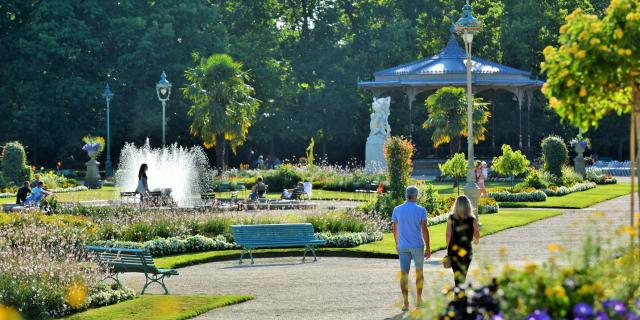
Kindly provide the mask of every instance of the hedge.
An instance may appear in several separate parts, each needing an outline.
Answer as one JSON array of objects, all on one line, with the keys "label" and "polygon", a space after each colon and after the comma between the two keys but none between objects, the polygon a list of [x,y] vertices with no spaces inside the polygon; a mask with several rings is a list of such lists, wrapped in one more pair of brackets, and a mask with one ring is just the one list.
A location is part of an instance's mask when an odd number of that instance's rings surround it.
[{"label": "hedge", "polygon": [[546,201],[547,197],[546,192],[539,190],[531,192],[515,193],[511,193],[507,191],[495,192],[488,193],[489,197],[493,198],[497,201],[502,202],[542,202]]},{"label": "hedge", "polygon": [[[157,257],[178,254],[194,252],[228,250],[241,248],[236,243],[228,241],[224,236],[220,235],[215,238],[210,238],[200,235],[196,235],[183,238],[176,237],[164,238],[159,238],[143,242],[139,242],[108,240],[101,240],[93,242],[92,245],[110,247],[137,249],[148,249],[152,255]],[[383,234],[380,232],[360,232],[356,233],[340,233],[336,234],[326,233],[316,233],[316,238],[323,239],[327,241],[326,247],[334,247],[343,248],[352,247],[371,242],[382,240]]]}]

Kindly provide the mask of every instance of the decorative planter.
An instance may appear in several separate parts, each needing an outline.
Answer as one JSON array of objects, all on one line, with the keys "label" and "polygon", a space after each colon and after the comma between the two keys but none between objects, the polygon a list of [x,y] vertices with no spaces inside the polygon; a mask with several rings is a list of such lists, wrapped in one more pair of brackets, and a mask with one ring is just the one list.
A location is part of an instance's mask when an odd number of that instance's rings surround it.
[{"label": "decorative planter", "polygon": [[586,148],[586,146],[585,146],[580,143],[576,143],[574,146],[574,151],[576,152],[577,156],[577,158],[583,158],[583,153],[585,152]]},{"label": "decorative planter", "polygon": [[102,182],[101,177],[99,173],[99,163],[96,159],[98,152],[93,150],[87,150],[87,153],[90,159],[86,164],[86,168],[87,168],[86,172],[84,185],[89,188],[93,189],[97,189],[102,187]]}]

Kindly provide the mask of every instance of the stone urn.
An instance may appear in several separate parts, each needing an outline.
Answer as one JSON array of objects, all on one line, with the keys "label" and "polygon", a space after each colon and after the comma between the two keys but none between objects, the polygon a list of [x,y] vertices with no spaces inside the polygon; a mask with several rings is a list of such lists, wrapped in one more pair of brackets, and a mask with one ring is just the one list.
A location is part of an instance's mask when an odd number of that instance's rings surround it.
[{"label": "stone urn", "polygon": [[574,151],[576,152],[577,156],[577,158],[583,158],[583,154],[586,150],[586,146],[579,142],[574,144]]},{"label": "stone urn", "polygon": [[88,152],[87,153],[90,158],[90,160],[86,162],[86,170],[85,179],[84,185],[89,188],[93,189],[97,189],[102,187],[102,182],[101,177],[99,171],[99,163],[96,159],[98,152],[98,148],[94,146],[90,145],[86,145],[82,149]]}]

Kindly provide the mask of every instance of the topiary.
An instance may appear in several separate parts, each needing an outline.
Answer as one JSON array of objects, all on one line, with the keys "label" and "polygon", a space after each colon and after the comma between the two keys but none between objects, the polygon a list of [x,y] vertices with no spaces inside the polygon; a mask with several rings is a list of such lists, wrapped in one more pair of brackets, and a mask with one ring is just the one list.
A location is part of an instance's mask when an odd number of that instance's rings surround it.
[{"label": "topiary", "polygon": [[569,158],[568,154],[568,150],[565,143],[561,137],[553,135],[551,135],[542,140],[541,146],[542,146],[543,159],[544,163],[544,170],[558,177],[562,177],[562,170],[563,166],[567,162]]},{"label": "topiary", "polygon": [[4,145],[2,155],[2,160],[1,160],[3,176],[6,183],[12,182],[16,185],[21,185],[23,181],[31,180],[32,176],[32,170],[27,164],[26,153],[21,143],[16,141],[14,142],[9,142]]},{"label": "topiary", "polygon": [[414,148],[410,141],[402,137],[390,137],[384,147],[384,154],[387,165],[387,172],[389,184],[389,190],[392,196],[397,199],[403,197],[408,183],[411,172],[411,160]]}]

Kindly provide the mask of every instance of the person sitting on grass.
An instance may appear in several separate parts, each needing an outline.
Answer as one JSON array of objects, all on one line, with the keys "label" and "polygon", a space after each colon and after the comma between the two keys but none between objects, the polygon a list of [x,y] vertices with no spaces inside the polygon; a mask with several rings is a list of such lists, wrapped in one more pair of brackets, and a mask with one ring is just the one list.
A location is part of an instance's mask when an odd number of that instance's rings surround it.
[{"label": "person sitting on grass", "polygon": [[251,200],[257,200],[258,198],[262,198],[265,196],[266,190],[266,186],[263,181],[263,177],[257,177],[256,182],[252,188],[249,198]]},{"label": "person sitting on grass", "polygon": [[28,195],[31,193],[30,184],[28,181],[25,181],[22,187],[18,189],[16,196],[16,204],[21,205],[26,201]]},{"label": "person sitting on grass", "polygon": [[38,182],[37,186],[31,190],[31,195],[25,200],[25,204],[29,205],[38,206],[41,200],[42,200],[53,193],[50,192],[44,189],[44,184],[41,180],[40,182]]}]

